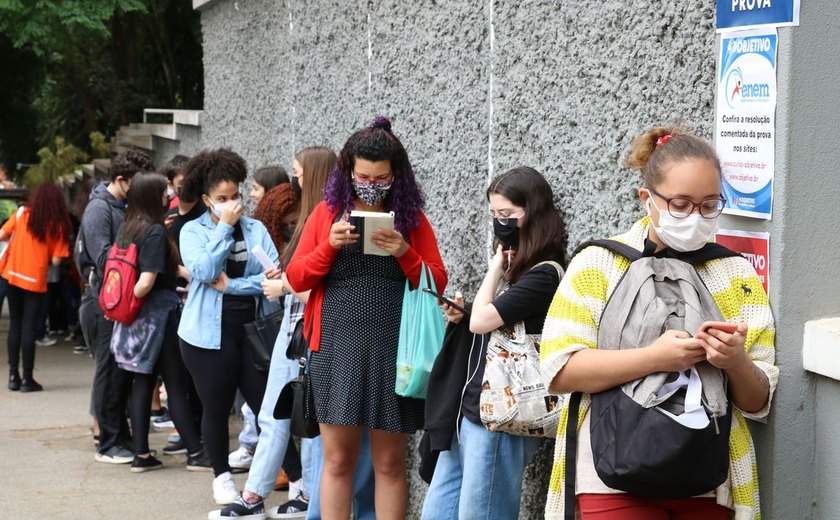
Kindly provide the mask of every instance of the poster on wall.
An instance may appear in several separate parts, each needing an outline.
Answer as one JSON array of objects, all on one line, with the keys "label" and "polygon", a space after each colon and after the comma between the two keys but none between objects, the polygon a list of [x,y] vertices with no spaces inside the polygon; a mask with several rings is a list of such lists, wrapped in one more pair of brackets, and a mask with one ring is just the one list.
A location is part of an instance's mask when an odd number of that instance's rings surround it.
[{"label": "poster on wall", "polygon": [[716,8],[716,26],[718,32],[759,28],[794,26],[799,26],[800,0],[718,0]]},{"label": "poster on wall", "polygon": [[761,232],[751,232],[736,230],[729,230],[722,229],[717,232],[715,242],[741,254],[753,265],[764,287],[765,292],[769,292],[769,233]]},{"label": "poster on wall", "polygon": [[722,188],[726,201],[724,213],[769,220],[772,216],[773,182],[775,166],[775,114],[777,94],[776,76],[777,56],[777,35],[775,29],[768,31],[745,31],[722,36],[718,81],[715,141],[716,149],[721,161],[723,183]]}]

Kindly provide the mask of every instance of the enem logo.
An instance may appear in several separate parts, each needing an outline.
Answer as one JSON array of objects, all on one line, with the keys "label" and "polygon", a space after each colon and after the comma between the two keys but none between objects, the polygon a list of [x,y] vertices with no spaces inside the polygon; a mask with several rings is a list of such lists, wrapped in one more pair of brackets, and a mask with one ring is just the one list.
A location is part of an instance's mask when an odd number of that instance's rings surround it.
[{"label": "enem logo", "polygon": [[726,101],[729,108],[735,108],[743,102],[755,102],[766,101],[770,99],[770,85],[766,83],[747,83],[744,78],[740,68],[735,67],[731,69],[726,78]]}]

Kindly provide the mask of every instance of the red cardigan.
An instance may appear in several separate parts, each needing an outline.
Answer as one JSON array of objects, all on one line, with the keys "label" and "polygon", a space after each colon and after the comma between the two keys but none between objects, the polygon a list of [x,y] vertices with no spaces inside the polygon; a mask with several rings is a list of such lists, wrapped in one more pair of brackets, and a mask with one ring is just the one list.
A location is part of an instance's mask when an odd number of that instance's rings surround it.
[{"label": "red cardigan", "polygon": [[[336,219],[337,211],[331,211],[323,200],[307,219],[298,244],[293,256],[286,269],[287,280],[295,292],[312,291],[304,311],[304,330],[311,351],[319,351],[321,332],[321,313],[325,290],[323,282],[325,276],[331,271],[333,263],[339,252],[329,244],[329,232]],[[410,282],[415,286],[419,285],[422,261],[431,270],[438,292],[443,293],[447,283],[447,274],[437,246],[436,238],[431,226],[424,214],[420,212],[417,227],[408,233],[409,248],[402,257],[397,258],[399,265]]]}]

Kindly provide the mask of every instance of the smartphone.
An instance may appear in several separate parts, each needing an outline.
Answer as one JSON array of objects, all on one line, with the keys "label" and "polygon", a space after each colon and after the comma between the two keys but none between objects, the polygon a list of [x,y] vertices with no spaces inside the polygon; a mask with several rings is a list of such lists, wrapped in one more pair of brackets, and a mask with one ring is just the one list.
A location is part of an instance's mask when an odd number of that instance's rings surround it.
[{"label": "smartphone", "polygon": [[730,323],[724,322],[717,322],[712,321],[708,322],[704,322],[701,326],[698,332],[705,332],[709,329],[713,328],[722,331],[726,333],[731,334],[735,333],[737,329],[737,324]]},{"label": "smartphone", "polygon": [[441,302],[446,304],[465,315],[469,315],[470,313],[464,307],[445,297],[427,288],[424,288],[423,291],[438,299]]}]

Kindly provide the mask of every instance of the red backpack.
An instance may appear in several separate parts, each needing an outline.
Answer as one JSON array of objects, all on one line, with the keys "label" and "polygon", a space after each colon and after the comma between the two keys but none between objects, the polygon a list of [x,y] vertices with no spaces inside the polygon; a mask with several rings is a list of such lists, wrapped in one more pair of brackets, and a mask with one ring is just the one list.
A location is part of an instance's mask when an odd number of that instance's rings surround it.
[{"label": "red backpack", "polygon": [[134,294],[134,287],[138,279],[137,248],[135,244],[131,243],[125,248],[120,248],[118,244],[114,243],[108,253],[104,268],[103,281],[99,296],[99,304],[106,318],[126,324],[131,324],[142,308],[145,298],[136,298]]}]

